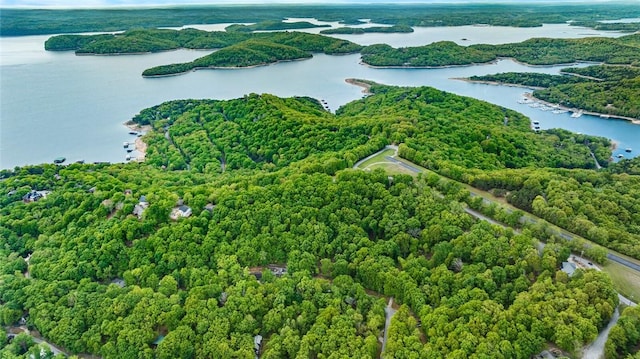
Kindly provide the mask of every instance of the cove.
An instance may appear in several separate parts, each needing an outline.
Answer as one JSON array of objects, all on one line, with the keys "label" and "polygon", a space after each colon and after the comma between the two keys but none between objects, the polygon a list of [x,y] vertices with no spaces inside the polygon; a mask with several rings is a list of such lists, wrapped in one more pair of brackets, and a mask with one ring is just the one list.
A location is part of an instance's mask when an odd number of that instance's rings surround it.
[{"label": "cove", "polygon": [[[640,152],[640,127],[629,122],[584,115],[576,119],[567,114],[553,114],[518,103],[527,89],[514,87],[477,84],[452,79],[463,77],[513,71],[555,73],[565,66],[529,67],[507,60],[482,65],[433,69],[375,69],[360,64],[358,55],[333,56],[317,54],[311,59],[248,69],[202,70],[179,76],[146,79],[139,76],[144,69],[163,64],[190,61],[207,53],[202,51],[184,50],[142,55],[100,56],[77,56],[72,52],[45,52],[43,45],[48,36],[0,38],[0,168],[52,162],[55,157],[65,157],[69,163],[78,160],[93,161],[124,162],[126,154],[121,143],[134,140],[123,124],[142,109],[170,100],[192,98],[232,99],[251,93],[271,93],[278,96],[308,96],[325,100],[332,112],[343,104],[362,98],[361,88],[345,83],[346,78],[359,78],[398,86],[432,86],[442,90],[483,100],[524,113],[544,129],[558,127],[573,131],[610,138],[619,145],[614,157],[619,153],[632,157]],[[449,28],[418,29],[412,34],[369,34],[352,36],[348,39],[360,43],[368,43],[386,37],[393,46],[411,46],[420,41],[424,44],[448,38],[458,38],[472,30],[481,39],[503,30],[490,27],[458,27]],[[576,29],[563,25],[531,29],[521,36],[550,36],[559,31],[573,31],[572,36],[593,36],[594,30]],[[628,146],[634,150],[631,154],[623,153]],[[401,43],[402,36],[406,36],[406,43]],[[504,42],[513,41],[510,36]]]}]

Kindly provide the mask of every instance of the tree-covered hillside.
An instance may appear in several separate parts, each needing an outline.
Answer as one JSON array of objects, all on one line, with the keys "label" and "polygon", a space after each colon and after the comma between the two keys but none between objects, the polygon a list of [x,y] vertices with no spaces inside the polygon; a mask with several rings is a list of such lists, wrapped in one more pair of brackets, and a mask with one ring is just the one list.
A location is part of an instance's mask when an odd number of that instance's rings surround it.
[{"label": "tree-covered hillside", "polygon": [[562,70],[563,75],[554,75],[531,73],[506,73],[482,76],[474,76],[469,79],[475,81],[484,81],[541,87],[533,92],[533,96],[547,102],[571,108],[594,112],[606,115],[619,116],[640,119],[640,66],[624,66],[598,65],[581,68],[566,68]]},{"label": "tree-covered hillside", "polygon": [[[453,357],[530,358],[552,342],[570,355],[595,338],[619,302],[609,278],[600,271],[579,269],[572,277],[559,269],[570,254],[569,244],[542,230],[517,232],[473,219],[459,201],[472,201],[463,186],[431,176],[417,177],[351,169],[354,162],[392,143],[400,144],[401,155],[447,176],[483,188],[505,189],[511,202],[525,205],[533,192],[533,213],[552,211],[558,219],[596,215],[580,221],[589,233],[601,235],[610,229],[607,209],[625,215],[605,243],[613,246],[623,232],[630,250],[637,247],[639,177],[588,170],[594,165],[589,152],[607,153],[608,140],[556,131],[534,133],[524,116],[486,103],[428,88],[401,88],[373,84],[373,95],[342,107],[334,116],[313,99],[252,95],[229,101],[201,100],[173,101],[144,110],[133,120],[154,129],[143,138],[149,145],[147,163],[44,165],[1,171],[0,192],[0,323],[11,326],[25,316],[27,326],[71,353],[88,353],[106,358],[254,358],[256,349],[262,358],[307,357]],[[3,353],[28,356],[29,344],[6,346]],[[398,309],[387,327],[384,308],[392,296]],[[36,201],[25,200],[33,189],[47,194]],[[578,205],[600,191],[606,197]],[[547,243],[543,250],[535,245],[539,239]],[[384,353],[380,341],[388,331]]]},{"label": "tree-covered hillside", "polygon": [[345,24],[358,24],[363,19],[370,19],[374,23],[390,25],[429,26],[456,26],[480,24],[503,26],[533,27],[545,24],[563,24],[573,20],[572,25],[631,31],[636,28],[632,24],[616,22],[606,24],[599,21],[640,17],[640,11],[635,3],[584,3],[514,4],[491,4],[479,5],[438,3],[434,4],[369,4],[365,6],[349,4],[314,5],[296,6],[272,4],[244,6],[240,5],[192,6],[147,9],[143,8],[135,9],[16,9],[4,8],[0,25],[0,36],[7,36],[91,32],[120,31],[136,28],[178,27],[195,24],[244,23],[263,23],[258,26],[269,28],[291,26],[281,21],[287,18],[316,18],[320,20],[341,22]]},{"label": "tree-covered hillside", "polygon": [[398,66],[421,67],[457,65],[465,65],[488,62],[501,57],[508,57],[530,65],[546,65],[563,64],[584,61],[600,62],[610,64],[626,64],[636,66],[640,64],[640,47],[638,43],[640,34],[632,34],[615,39],[600,37],[569,39],[543,38],[534,38],[518,43],[495,45],[484,44],[461,46],[449,41],[438,42],[418,47],[394,48],[384,44],[368,46],[362,52],[362,62],[374,66]]},{"label": "tree-covered hillside", "polygon": [[107,35],[60,35],[49,38],[45,43],[45,49],[52,51],[63,51],[74,50],[78,54],[115,54],[138,53],[164,51],[181,48],[200,49],[221,49],[191,62],[157,66],[144,71],[142,76],[164,76],[178,74],[201,68],[236,67],[246,67],[270,64],[280,61],[300,60],[312,57],[312,53],[341,54],[358,52],[363,47],[348,41],[320,35],[297,32],[273,32],[252,34],[237,30],[224,32],[218,31],[209,32],[191,29],[176,30],[161,29],[133,30],[119,34]]}]

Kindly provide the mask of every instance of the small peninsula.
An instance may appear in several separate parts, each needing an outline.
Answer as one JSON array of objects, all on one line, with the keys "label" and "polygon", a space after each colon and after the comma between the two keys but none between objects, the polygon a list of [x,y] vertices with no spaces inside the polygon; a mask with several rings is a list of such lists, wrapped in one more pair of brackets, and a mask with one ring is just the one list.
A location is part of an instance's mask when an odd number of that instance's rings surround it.
[{"label": "small peninsula", "polygon": [[409,26],[405,25],[395,25],[391,26],[374,26],[361,28],[349,27],[341,27],[324,30],[319,31],[322,34],[328,35],[335,34],[356,34],[354,35],[369,33],[410,33],[414,32],[413,28]]},{"label": "small peninsula", "polygon": [[349,41],[316,34],[297,32],[279,32],[247,33],[234,31],[228,32],[215,31],[211,32],[192,29],[177,30],[157,29],[135,30],[113,35],[61,35],[52,37],[45,42],[45,49],[52,51],[64,51],[75,50],[77,54],[114,54],[156,52],[181,48],[198,49],[211,49],[220,48],[220,50],[197,59],[191,62],[158,66],[145,70],[142,75],[146,77],[168,76],[175,75],[202,68],[238,68],[264,65],[278,62],[311,58],[313,53],[338,54],[354,53],[361,50],[362,46]]},{"label": "small peninsula", "polygon": [[583,68],[566,68],[562,70],[562,75],[555,75],[531,73],[505,73],[471,77],[467,80],[478,82],[519,85],[536,88],[532,95],[536,99],[568,109],[579,110],[601,116],[629,120],[635,123],[640,123],[640,67],[630,66],[595,65]]}]

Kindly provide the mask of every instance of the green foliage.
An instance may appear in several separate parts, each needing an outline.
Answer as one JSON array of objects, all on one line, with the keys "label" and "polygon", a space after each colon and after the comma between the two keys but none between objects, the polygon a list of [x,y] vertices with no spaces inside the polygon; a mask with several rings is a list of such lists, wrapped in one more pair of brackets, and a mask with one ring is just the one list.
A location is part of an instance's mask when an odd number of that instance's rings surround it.
[{"label": "green foliage", "polygon": [[320,33],[328,35],[331,34],[354,34],[377,33],[410,33],[414,32],[413,28],[407,25],[395,25],[391,26],[374,26],[362,28],[344,27],[332,28],[334,29],[321,30]]},{"label": "green foliage", "polygon": [[509,73],[502,73],[490,75],[478,76],[471,76],[469,79],[473,81],[490,82],[513,84],[525,86],[546,88],[562,84],[569,84],[588,81],[581,78],[570,76],[553,75],[541,73],[525,73],[511,72]]},{"label": "green foliage", "polygon": [[362,50],[362,61],[367,64],[374,66],[388,66],[429,67],[459,65],[467,65],[475,63],[482,63],[491,61],[495,59],[495,55],[485,51],[481,51],[468,47],[461,46],[451,41],[442,41],[419,47],[411,47],[395,49],[388,45],[384,44],[374,45],[368,46]]},{"label": "green foliage", "polygon": [[603,24],[599,20],[640,17],[640,12],[635,4],[591,4],[587,5],[562,3],[538,5],[532,4],[493,4],[477,6],[438,3],[434,4],[415,4],[410,7],[392,4],[370,4],[366,6],[338,5],[309,5],[304,7],[283,5],[271,6],[253,6],[225,5],[201,7],[180,7],[145,9],[72,10],[60,9],[54,11],[44,10],[3,9],[3,20],[0,26],[1,36],[118,31],[134,28],[175,27],[192,24],[237,23],[260,23],[284,26],[281,20],[285,18],[316,18],[326,21],[339,21],[345,24],[355,24],[362,23],[357,19],[371,19],[372,23],[415,26],[456,26],[480,24],[527,27],[540,26],[544,23],[564,24],[571,19],[573,25],[579,24],[615,29],[632,30],[635,24]]},{"label": "green foliage", "polygon": [[634,355],[637,355],[638,351],[638,343],[640,343],[640,307],[636,306],[634,307],[626,307],[622,313],[616,325],[611,330],[605,346],[605,352],[606,358],[617,358]]},{"label": "green foliage", "polygon": [[640,182],[637,176],[613,175],[611,173],[579,170],[572,171],[550,170],[530,170],[516,171],[508,170],[488,172],[474,177],[469,184],[484,189],[503,189],[511,193],[506,197],[511,203],[563,228],[580,235],[601,245],[635,257],[640,257],[640,218],[638,214],[640,199]]},{"label": "green foliage", "polygon": [[154,52],[183,48],[204,49],[223,48],[218,51],[190,62],[153,67],[144,71],[142,76],[165,76],[187,72],[194,69],[212,67],[244,67],[262,65],[283,61],[310,58],[313,52],[321,52],[329,54],[340,54],[358,52],[362,47],[352,42],[319,35],[296,32],[282,32],[247,34],[240,31],[222,32],[218,31],[210,32],[192,29],[175,30],[163,29],[138,29],[114,35],[63,35],[53,36],[45,42],[45,49],[53,51],[74,50],[79,54],[116,54]]},{"label": "green foliage", "polygon": [[568,107],[577,108],[602,114],[640,118],[640,84],[640,68],[631,66],[619,66],[599,65],[582,68],[566,68],[561,71],[574,76],[565,76],[531,73],[506,73],[482,76],[471,76],[470,81],[484,81],[522,85],[545,88],[534,91],[534,96],[548,102],[555,103]]},{"label": "green foliage", "polygon": [[603,114],[640,118],[640,76],[630,79],[625,79],[617,81],[608,81],[598,82],[594,81],[568,85],[560,85],[547,89],[534,91],[534,96],[546,101],[563,105],[569,107],[573,107]]},{"label": "green foliage", "polygon": [[273,31],[301,29],[324,27],[328,27],[331,25],[318,25],[305,21],[290,22],[286,22],[274,20],[268,21],[262,21],[251,25],[235,24],[228,26],[224,29],[228,32],[243,32],[247,33],[257,31]]},{"label": "green foliage", "polygon": [[[540,199],[559,206],[569,194],[585,201],[593,198],[594,213],[608,216],[614,211],[636,224],[636,177],[587,170],[545,169],[540,166],[590,166],[589,149],[609,146],[606,140],[559,131],[531,134],[528,119],[502,108],[429,88],[400,88],[373,84],[371,96],[344,106],[336,115],[325,112],[318,101],[308,98],[286,98],[254,94],[230,101],[196,100],[171,101],[142,111],[133,120],[154,127],[147,135],[147,164],[36,166],[17,169],[0,182],[0,193],[17,192],[2,198],[0,209],[1,250],[0,309],[4,323],[13,323],[18,315],[29,312],[29,324],[49,340],[74,353],[87,353],[109,358],[152,357],[254,357],[254,336],[262,335],[261,357],[378,357],[381,347],[377,340],[384,332],[386,300],[391,296],[402,306],[391,321],[384,357],[416,357],[438,353],[443,357],[484,357],[529,358],[551,341],[569,352],[592,340],[612,315],[618,299],[609,278],[597,271],[579,270],[570,278],[561,274],[559,267],[569,254],[568,248],[550,242],[540,256],[533,244],[540,237],[527,230],[520,233],[473,219],[458,201],[469,197],[469,192],[456,182],[389,174],[379,170],[368,172],[346,168],[391,142],[401,143],[400,154],[448,175],[482,187],[524,192],[506,197],[531,205],[533,212],[548,216]],[[611,239],[628,237],[629,249],[637,244],[632,226],[613,228],[577,220],[592,213],[572,197],[576,218],[549,210],[560,220],[572,219],[595,237]],[[167,215],[179,202],[192,208],[192,216],[172,222]],[[47,197],[31,204],[21,201],[21,194],[33,189],[51,190]],[[140,218],[131,212],[143,194],[150,204]],[[31,254],[26,278],[24,256]]]},{"label": "green foliage", "polygon": [[416,66],[421,67],[463,65],[488,62],[500,57],[509,57],[531,65],[547,65],[569,63],[580,61],[593,61],[611,64],[623,64],[636,65],[640,64],[640,49],[637,43],[638,34],[634,34],[616,39],[605,38],[560,39],[546,38],[536,38],[517,43],[497,45],[481,45],[461,46],[449,41],[436,42],[425,46],[401,48],[396,49],[384,44],[374,45],[369,46],[362,50],[362,59],[364,63],[375,66]]}]

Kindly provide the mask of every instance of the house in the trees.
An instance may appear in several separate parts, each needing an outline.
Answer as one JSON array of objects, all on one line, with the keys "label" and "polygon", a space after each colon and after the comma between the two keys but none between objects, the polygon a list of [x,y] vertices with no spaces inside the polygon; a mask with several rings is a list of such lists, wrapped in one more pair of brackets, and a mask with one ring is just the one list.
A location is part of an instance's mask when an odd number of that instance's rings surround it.
[{"label": "house in the trees", "polygon": [[571,262],[563,262],[562,265],[562,271],[568,274],[568,276],[572,277],[577,268],[575,263]]},{"label": "house in the trees", "polygon": [[139,202],[140,203],[136,204],[133,210],[133,214],[137,216],[140,220],[141,219],[144,212],[148,207],[149,206],[149,202],[147,201],[146,196],[144,196],[144,195],[140,197]]},{"label": "house in the trees", "polygon": [[185,205],[180,205],[172,210],[170,217],[171,219],[176,220],[180,218],[184,218],[189,217],[192,213],[192,212],[191,208]]},{"label": "house in the trees", "polygon": [[23,196],[23,201],[26,203],[35,202],[46,197],[50,192],[48,191],[40,191],[32,190]]}]

